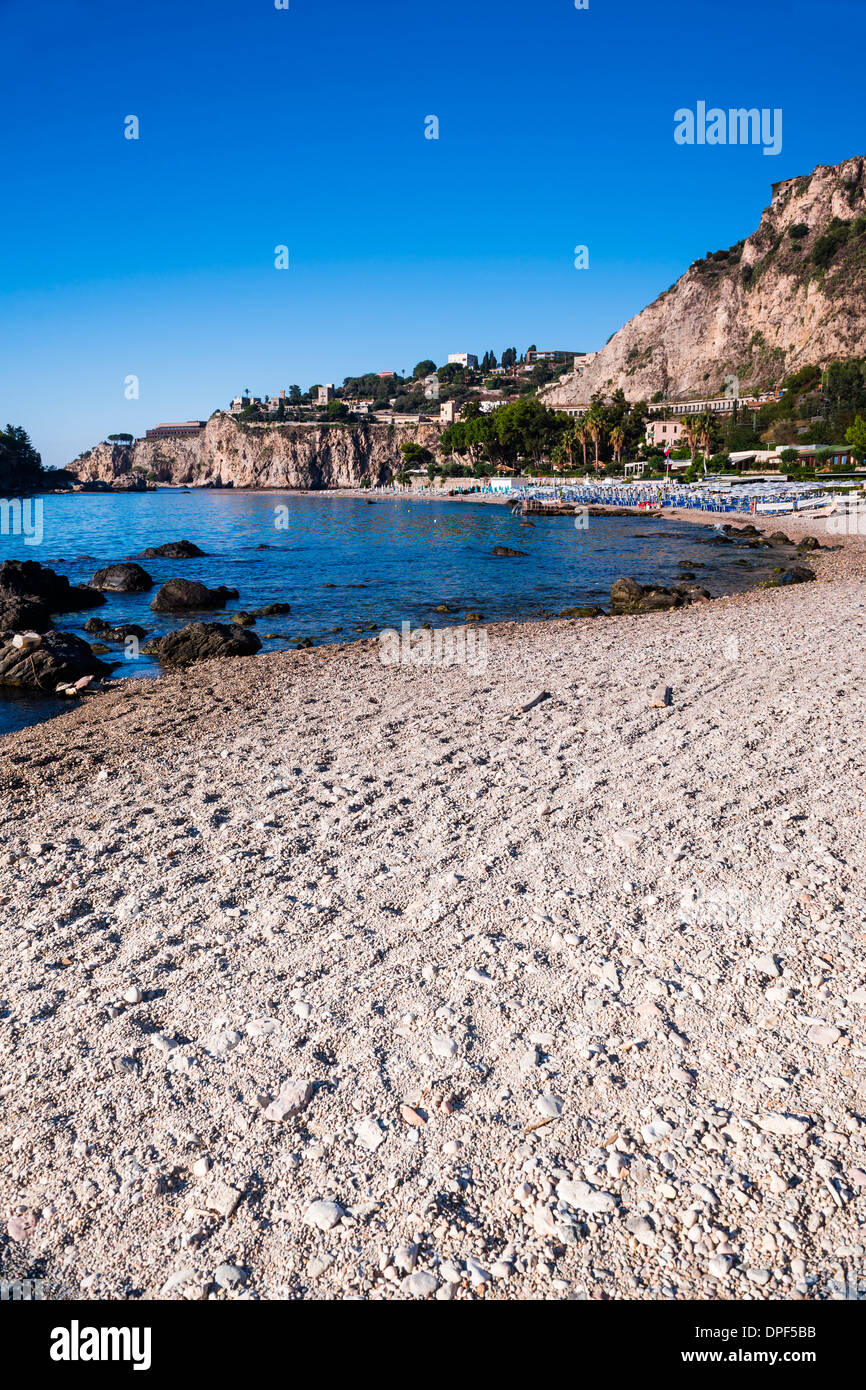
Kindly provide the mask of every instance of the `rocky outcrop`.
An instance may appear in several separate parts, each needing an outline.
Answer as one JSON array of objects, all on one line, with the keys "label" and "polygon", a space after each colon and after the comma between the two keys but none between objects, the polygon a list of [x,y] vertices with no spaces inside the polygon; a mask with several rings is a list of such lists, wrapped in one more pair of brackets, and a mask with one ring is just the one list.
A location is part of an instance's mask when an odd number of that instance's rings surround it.
[{"label": "rocky outcrop", "polygon": [[689,601],[688,596],[676,590],[657,585],[643,585],[630,576],[615,580],[610,591],[610,611],[614,614],[632,614],[666,610],[682,606]]},{"label": "rocky outcrop", "polygon": [[106,602],[103,595],[91,587],[71,585],[68,579],[34,561],[7,561],[0,565],[0,630],[21,630],[28,627],[39,631],[50,627],[50,615],[96,607]]},{"label": "rocky outcrop", "polygon": [[167,581],[159,590],[150,606],[154,611],[168,613],[189,611],[210,610],[224,607],[227,601],[239,597],[238,590],[222,586],[212,589],[198,582],[178,578],[174,578]]},{"label": "rocky outcrop", "polygon": [[149,642],[141,649],[147,654],[157,656],[160,661],[175,665],[187,665],[195,662],[217,658],[253,655],[261,649],[261,642],[255,634],[238,626],[218,623],[191,623],[185,627]]},{"label": "rocky outcrop", "polygon": [[[736,377],[741,393],[777,386],[786,375],[801,366],[866,355],[866,242],[864,170],[866,160],[858,156],[835,166],[818,166],[810,176],[790,178],[775,185],[757,231],[734,247],[710,253],[692,264],[682,277],[645,309],[626,323],[583,370],[567,376],[543,395],[550,406],[589,401],[592,394],[621,388],[629,400],[649,400],[658,391],[666,397],[723,395],[728,378]],[[840,233],[834,219],[848,228]]]},{"label": "rocky outcrop", "polygon": [[197,545],[184,539],[180,541],[166,543],[156,547],[150,547],[141,552],[137,558],[141,559],[163,558],[176,559],[181,559],[201,557],[206,554]]},{"label": "rocky outcrop", "polygon": [[306,424],[258,425],[243,423],[226,413],[217,412],[198,435],[136,441],[131,447],[100,444],[70,465],[82,483],[124,487],[137,478],[161,484],[218,487],[313,489],[358,487],[365,477],[373,484],[389,480],[403,465],[400,444],[413,440],[433,450],[438,446],[439,428],[434,424],[403,425],[373,424]]},{"label": "rocky outcrop", "polygon": [[96,572],[90,582],[92,587],[101,591],[128,593],[139,593],[148,591],[153,585],[153,579],[141,566],[134,562],[125,562],[108,566]]},{"label": "rocky outcrop", "polygon": [[108,675],[109,668],[95,656],[86,642],[71,634],[50,630],[41,635],[37,642],[26,642],[23,646],[16,645],[15,637],[11,632],[0,633],[0,685],[26,688],[54,693],[58,685],[76,681],[86,676]]}]

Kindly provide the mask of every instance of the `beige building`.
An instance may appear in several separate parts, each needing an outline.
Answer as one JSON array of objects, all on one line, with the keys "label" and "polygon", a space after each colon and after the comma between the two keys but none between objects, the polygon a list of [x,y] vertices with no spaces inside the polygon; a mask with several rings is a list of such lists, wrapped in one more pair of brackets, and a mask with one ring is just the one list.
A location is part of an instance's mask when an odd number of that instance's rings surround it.
[{"label": "beige building", "polygon": [[646,427],[646,440],[648,444],[663,446],[669,444],[673,447],[678,446],[683,433],[682,424],[677,420],[651,420]]},{"label": "beige building", "polygon": [[318,405],[325,405],[334,399],[334,383],[318,386]]},{"label": "beige building", "polygon": [[441,403],[440,408],[440,423],[445,426],[455,423],[459,413],[459,408],[457,404],[454,400],[449,400]]}]

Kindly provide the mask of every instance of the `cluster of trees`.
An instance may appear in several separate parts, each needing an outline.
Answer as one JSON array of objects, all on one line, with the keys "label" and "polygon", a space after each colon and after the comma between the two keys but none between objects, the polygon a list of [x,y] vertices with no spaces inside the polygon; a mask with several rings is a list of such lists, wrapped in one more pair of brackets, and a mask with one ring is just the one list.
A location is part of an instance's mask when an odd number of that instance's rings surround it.
[{"label": "cluster of trees", "polygon": [[523,397],[484,414],[477,402],[469,402],[456,422],[443,432],[440,442],[443,456],[450,454],[466,459],[475,473],[486,468],[551,467],[559,471],[620,470],[624,455],[635,454],[643,439],[646,406],[642,403],[630,405],[619,390],[611,402],[604,403],[598,398],[594,399],[587,414],[577,418],[549,408],[534,396]]},{"label": "cluster of trees", "polygon": [[40,456],[23,427],[7,424],[5,430],[0,430],[0,487],[7,492],[26,491],[43,481],[45,473]]}]

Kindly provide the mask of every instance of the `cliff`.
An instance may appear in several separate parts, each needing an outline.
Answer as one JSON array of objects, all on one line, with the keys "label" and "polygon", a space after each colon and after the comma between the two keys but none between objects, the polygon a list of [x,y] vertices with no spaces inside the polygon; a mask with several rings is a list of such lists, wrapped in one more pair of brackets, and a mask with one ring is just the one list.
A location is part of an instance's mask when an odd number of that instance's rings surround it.
[{"label": "cliff", "polygon": [[291,424],[260,426],[242,423],[226,413],[216,413],[198,435],[136,441],[130,447],[101,443],[68,467],[82,483],[99,481],[121,488],[142,485],[142,481],[175,485],[307,489],[357,487],[365,475],[373,484],[386,481],[403,466],[399,447],[406,441],[415,441],[435,451],[440,434],[437,424],[402,425],[374,424]]},{"label": "cliff", "polygon": [[810,363],[825,366],[835,358],[866,356],[866,204],[863,157],[855,157],[835,166],[818,166],[810,176],[788,179],[775,185],[757,230],[743,242],[695,261],[676,283],[625,325],[609,341],[584,370],[570,375],[542,395],[549,406],[588,401],[596,390],[607,396],[620,387],[630,400],[650,399],[657,391],[667,397],[724,394],[727,377],[737,377],[740,391],[773,388],[790,372]]}]

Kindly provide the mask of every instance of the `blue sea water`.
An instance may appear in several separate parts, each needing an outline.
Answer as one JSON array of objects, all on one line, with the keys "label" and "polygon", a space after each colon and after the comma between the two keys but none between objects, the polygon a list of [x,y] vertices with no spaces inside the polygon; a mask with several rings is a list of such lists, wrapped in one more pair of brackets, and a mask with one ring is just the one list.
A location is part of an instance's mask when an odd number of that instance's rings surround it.
[{"label": "blue sea water", "polygon": [[[585,530],[566,517],[532,518],[528,527],[505,506],[454,500],[419,500],[405,495],[377,496],[374,503],[333,493],[310,495],[273,492],[161,489],[153,492],[46,495],[43,499],[43,535],[40,545],[26,545],[22,536],[0,535],[0,558],[35,559],[82,585],[100,568],[171,540],[188,539],[207,553],[203,559],[141,561],[158,585],[174,575],[238,589],[240,598],[205,619],[230,621],[230,613],[279,601],[291,604],[291,614],[258,619],[255,632],[282,634],[263,643],[264,650],[286,650],[304,636],[318,643],[352,641],[403,622],[462,623],[467,612],[481,612],[485,621],[541,618],[575,605],[606,604],[612,581],[622,575],[668,584],[677,581],[684,560],[714,596],[750,588],[778,562],[778,552],[700,545],[707,532],[684,521],[630,517],[591,518]],[[58,615],[55,626],[92,640],[82,626],[93,615],[112,623],[139,623],[155,637],[191,620],[152,613],[149,605],[157,587],[147,595],[108,595],[106,604],[93,611]],[[56,698],[0,689],[0,734],[34,723],[69,706]],[[112,663],[114,677],[146,677],[158,674],[158,663],[144,655],[128,661],[120,648],[101,659]],[[491,554],[497,544],[528,552],[524,557],[504,558]],[[434,613],[435,606],[446,603],[456,611],[448,617]]]}]

